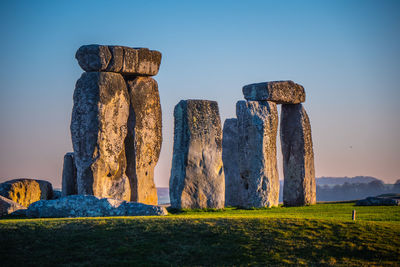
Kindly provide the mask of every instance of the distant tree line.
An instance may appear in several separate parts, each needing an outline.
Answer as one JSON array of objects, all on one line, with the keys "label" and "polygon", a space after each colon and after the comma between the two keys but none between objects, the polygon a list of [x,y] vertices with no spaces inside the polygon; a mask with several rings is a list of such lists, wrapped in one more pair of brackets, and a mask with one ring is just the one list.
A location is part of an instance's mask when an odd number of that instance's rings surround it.
[{"label": "distant tree line", "polygon": [[375,196],[383,194],[394,193],[400,193],[400,179],[394,184],[385,184],[379,180],[372,181],[368,183],[351,183],[345,182],[344,184],[332,186],[324,185],[317,185],[316,192],[317,197],[317,201],[341,201],[361,199],[365,198],[369,196]]},{"label": "distant tree line", "polygon": [[[316,193],[317,201],[342,201],[363,199],[370,196],[375,196],[383,194],[395,193],[400,194],[400,179],[395,182],[395,184],[387,184],[375,177],[363,176],[358,176],[354,177],[324,177],[316,178]],[[279,201],[283,202],[283,181],[280,181],[280,188]]]}]

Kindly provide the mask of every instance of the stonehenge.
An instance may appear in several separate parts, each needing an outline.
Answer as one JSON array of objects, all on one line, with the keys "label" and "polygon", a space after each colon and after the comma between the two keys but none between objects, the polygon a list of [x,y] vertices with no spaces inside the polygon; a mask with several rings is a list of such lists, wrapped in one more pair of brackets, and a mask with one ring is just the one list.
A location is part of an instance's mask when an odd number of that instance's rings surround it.
[{"label": "stonehenge", "polygon": [[[174,133],[173,156],[170,177],[170,197],[171,207],[179,209],[208,208],[221,208],[225,206],[250,207],[273,207],[278,205],[280,185],[277,167],[276,146],[279,119],[277,105],[281,104],[280,137],[282,147],[284,180],[283,193],[285,206],[310,205],[316,203],[314,159],[310,124],[308,116],[302,104],[306,97],[304,87],[292,81],[273,81],[246,85],[241,89],[245,99],[236,103],[236,118],[225,120],[223,131],[217,102],[206,100],[182,100],[174,108]],[[64,158],[62,195],[93,195],[99,198],[115,199],[138,202],[145,204],[157,204],[158,197],[154,181],[154,169],[159,159],[162,142],[162,114],[157,81],[151,77],[158,73],[161,61],[161,52],[145,48],[99,45],[84,45],[78,49],[75,56],[81,68],[85,71],[77,82],[74,93],[74,103],[70,127],[74,153],[67,153]]]},{"label": "stonehenge", "polygon": [[182,100],[175,106],[174,113],[174,138],[173,155],[170,182],[170,195],[171,207],[181,209],[206,208],[223,208],[225,203],[225,183],[223,166],[222,161],[222,136],[220,116],[217,102],[204,100]]},{"label": "stonehenge", "polygon": [[[119,46],[93,45],[84,45],[77,50],[76,57],[81,68],[85,71],[77,82],[74,93],[74,103],[70,125],[73,148],[73,163],[76,168],[76,193],[80,195],[93,195],[99,197],[139,202],[146,204],[157,204],[157,194],[154,182],[154,168],[158,160],[162,141],[161,130],[162,126],[161,109],[157,82],[149,76],[157,75],[161,61],[161,53],[147,48],[134,48]],[[63,196],[74,194],[71,162],[68,157],[64,163],[63,182]]]},{"label": "stonehenge", "polygon": [[[157,190],[154,181],[154,169],[159,159],[162,145],[162,113],[157,81],[151,77],[158,73],[161,61],[161,53],[147,48],[134,48],[119,46],[95,45],[84,45],[78,49],[75,56],[80,66],[84,71],[75,86],[70,127],[73,151],[64,155],[61,196],[54,196],[51,184],[45,181],[25,179],[13,180],[0,184],[1,214],[8,214],[17,209],[23,209],[34,217],[89,215],[102,216],[98,209],[108,209],[103,215],[166,215],[166,208],[151,206],[158,204]],[[316,190],[313,147],[310,120],[302,104],[306,97],[304,87],[291,81],[273,81],[246,85],[241,89],[245,99],[236,102],[236,118],[226,119],[222,130],[218,102],[208,100],[181,100],[174,108],[174,136],[172,164],[169,183],[170,205],[176,209],[197,209],[210,208],[221,209],[227,206],[247,208],[273,207],[278,206],[280,185],[277,164],[277,149],[276,145],[279,119],[277,105],[281,104],[280,136],[284,178],[283,195],[284,206],[298,206],[316,204]]]}]

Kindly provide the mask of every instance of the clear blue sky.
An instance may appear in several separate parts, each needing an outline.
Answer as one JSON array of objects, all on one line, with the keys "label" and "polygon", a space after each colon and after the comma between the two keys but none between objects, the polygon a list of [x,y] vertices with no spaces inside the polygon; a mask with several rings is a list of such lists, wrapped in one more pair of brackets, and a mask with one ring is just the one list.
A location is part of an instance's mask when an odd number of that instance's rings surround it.
[{"label": "clear blue sky", "polygon": [[372,175],[391,183],[400,178],[400,111],[398,103],[400,99],[400,1],[346,1],[0,1],[1,63],[0,68],[0,182],[12,178],[27,177],[51,180],[55,187],[60,187],[63,155],[72,149],[69,130],[74,86],[82,71],[74,58],[75,52],[81,45],[95,43],[147,47],[161,51],[163,55],[162,65],[157,76],[162,104],[164,141],[160,160],[156,169],[156,185],[167,186],[171,167],[173,132],[173,108],[181,99],[198,98],[218,101],[222,119],[235,116],[235,102],[242,99],[242,85],[255,82],[292,79],[306,87],[307,99],[305,105],[311,120],[312,125],[317,176],[341,176]]}]

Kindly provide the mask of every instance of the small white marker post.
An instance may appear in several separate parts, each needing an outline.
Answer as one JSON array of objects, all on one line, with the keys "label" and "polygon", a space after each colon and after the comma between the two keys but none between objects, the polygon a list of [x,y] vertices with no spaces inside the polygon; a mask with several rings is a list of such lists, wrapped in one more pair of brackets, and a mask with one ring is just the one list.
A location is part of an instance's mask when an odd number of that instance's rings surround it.
[{"label": "small white marker post", "polygon": [[356,210],[353,210],[352,213],[352,220],[355,221],[356,219]]}]

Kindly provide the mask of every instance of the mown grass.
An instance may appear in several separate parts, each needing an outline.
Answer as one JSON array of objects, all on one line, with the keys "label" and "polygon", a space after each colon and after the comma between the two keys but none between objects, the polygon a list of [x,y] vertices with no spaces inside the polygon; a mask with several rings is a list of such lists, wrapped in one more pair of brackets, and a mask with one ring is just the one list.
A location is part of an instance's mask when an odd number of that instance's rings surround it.
[{"label": "mown grass", "polygon": [[[344,204],[320,204],[308,207],[243,210],[228,208],[223,211],[185,211],[162,217],[79,218],[73,219],[12,219],[0,220],[0,261],[2,266],[49,265],[119,265],[133,266],[166,265],[170,266],[205,265],[231,266],[236,265],[344,265],[349,266],[372,265],[400,265],[400,207],[354,207],[352,203]],[[351,210],[357,209],[357,222],[351,221]]]}]

